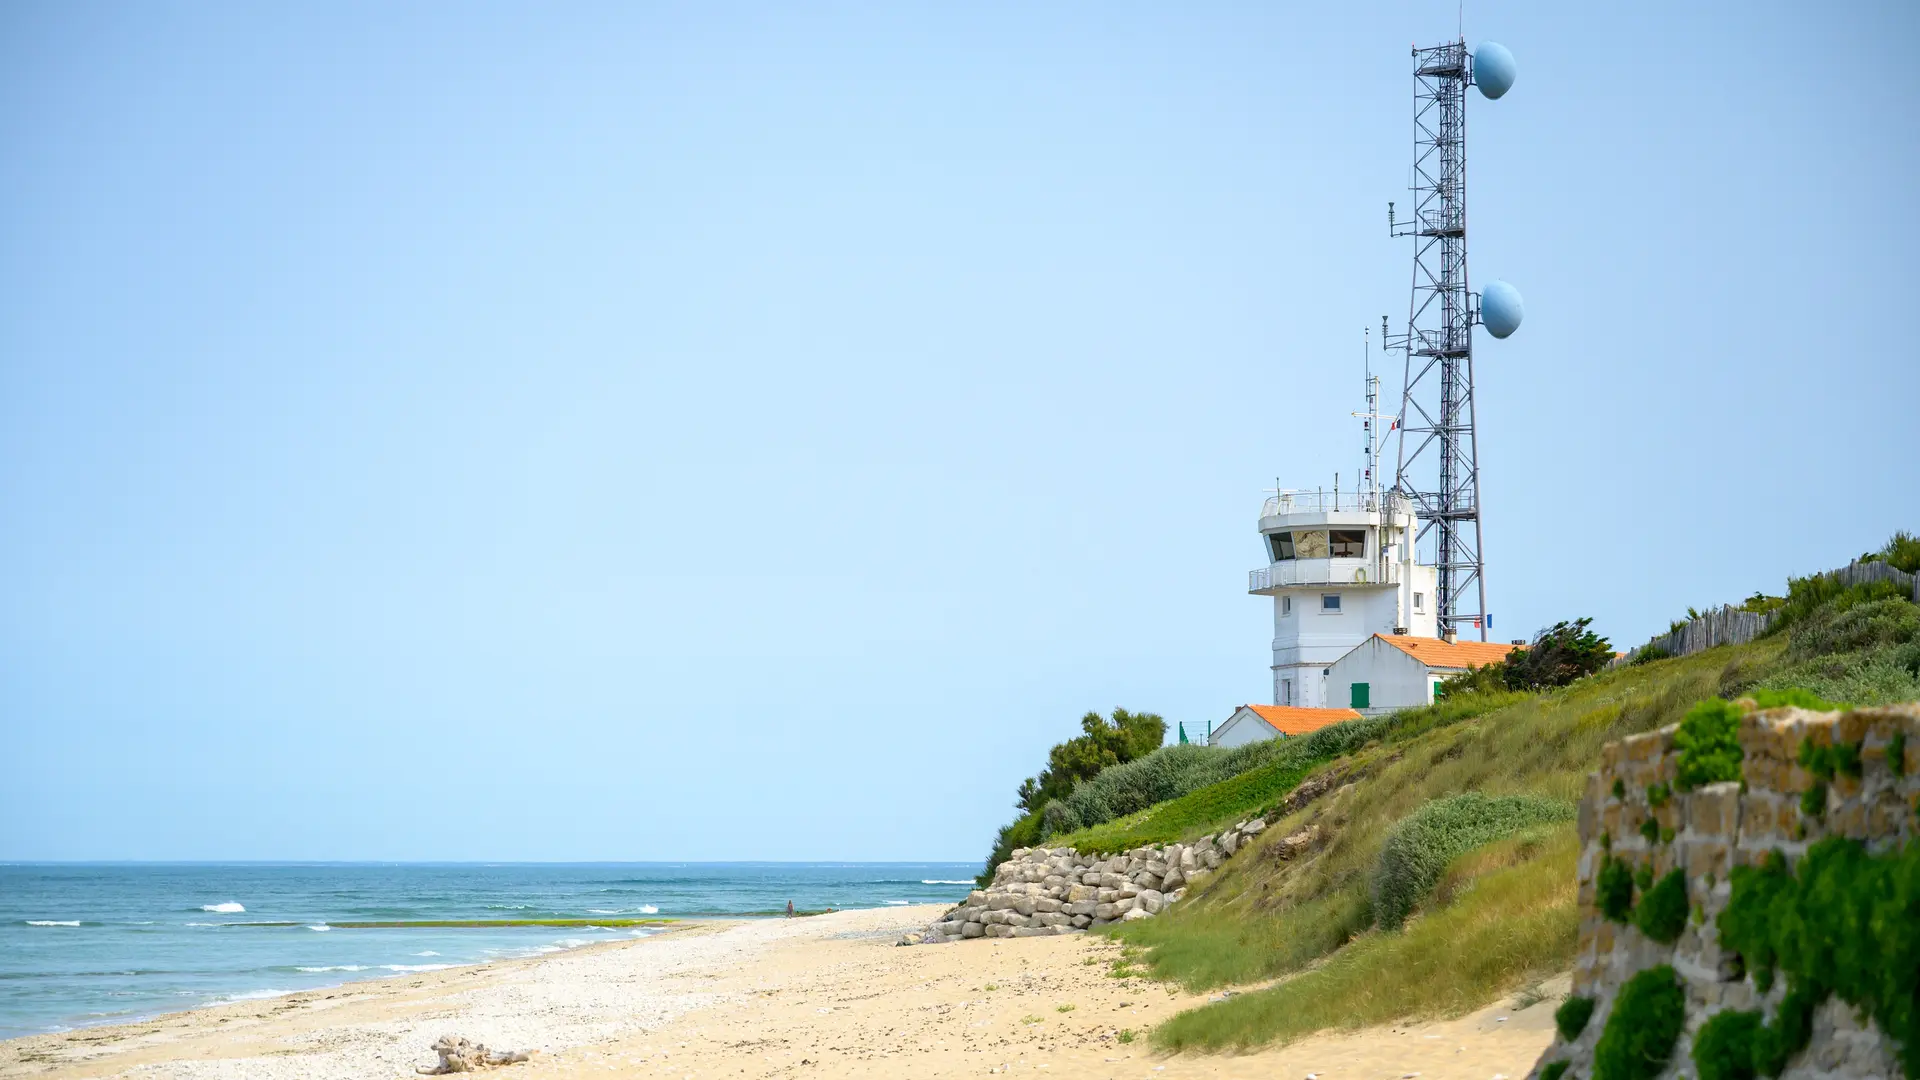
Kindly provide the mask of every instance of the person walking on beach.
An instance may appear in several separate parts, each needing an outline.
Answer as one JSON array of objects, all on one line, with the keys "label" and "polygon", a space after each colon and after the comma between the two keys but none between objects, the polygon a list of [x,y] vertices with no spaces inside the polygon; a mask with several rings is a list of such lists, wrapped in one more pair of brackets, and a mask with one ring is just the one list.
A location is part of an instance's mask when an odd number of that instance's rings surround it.
[{"label": "person walking on beach", "polygon": [[791,918],[795,916],[795,911],[793,903],[790,899],[786,907],[786,917]]}]

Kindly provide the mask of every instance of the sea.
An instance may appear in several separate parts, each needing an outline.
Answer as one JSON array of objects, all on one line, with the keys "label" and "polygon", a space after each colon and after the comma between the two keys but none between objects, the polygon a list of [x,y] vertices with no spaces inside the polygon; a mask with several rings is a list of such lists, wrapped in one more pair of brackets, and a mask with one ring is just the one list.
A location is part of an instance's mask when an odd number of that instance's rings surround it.
[{"label": "sea", "polygon": [[0,863],[0,1039],[142,1019],[152,1015],[375,978],[562,951],[597,942],[648,936],[661,928],[640,926],[344,928],[334,923],[562,919],[695,919],[778,917],[790,901],[799,911],[956,902],[967,894],[978,863],[716,863],[402,864],[324,863],[152,864]]}]

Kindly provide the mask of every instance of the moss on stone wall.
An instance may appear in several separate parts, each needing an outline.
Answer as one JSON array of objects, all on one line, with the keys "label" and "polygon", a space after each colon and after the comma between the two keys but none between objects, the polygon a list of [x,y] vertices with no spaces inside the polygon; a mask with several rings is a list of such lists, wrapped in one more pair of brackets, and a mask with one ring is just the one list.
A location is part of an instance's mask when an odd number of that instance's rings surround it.
[{"label": "moss on stone wall", "polygon": [[1810,1039],[1813,1010],[1831,994],[1869,1015],[1896,1046],[1907,1080],[1920,1080],[1920,842],[1909,842],[1901,850],[1874,857],[1857,841],[1835,836],[1812,845],[1793,874],[1777,851],[1760,866],[1734,868],[1730,902],[1717,921],[1721,945],[1740,954],[1757,990],[1769,991],[1778,969],[1788,978],[1788,992],[1771,1021],[1753,1037],[1755,1071],[1776,1077]]}]

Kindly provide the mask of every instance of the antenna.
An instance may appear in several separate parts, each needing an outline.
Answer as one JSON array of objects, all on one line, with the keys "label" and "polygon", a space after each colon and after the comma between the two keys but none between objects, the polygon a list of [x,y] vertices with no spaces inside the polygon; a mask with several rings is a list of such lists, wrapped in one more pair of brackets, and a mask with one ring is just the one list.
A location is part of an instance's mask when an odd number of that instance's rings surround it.
[{"label": "antenna", "polygon": [[[1467,85],[1474,83],[1489,100],[1501,97],[1514,82],[1514,61],[1505,48],[1488,41],[1470,55],[1462,39],[1428,48],[1415,47],[1415,148],[1411,216],[1400,221],[1389,202],[1390,236],[1413,238],[1414,266],[1406,334],[1388,340],[1383,318],[1383,343],[1404,352],[1403,400],[1396,426],[1400,434],[1394,490],[1411,501],[1421,525],[1415,543],[1433,534],[1437,580],[1436,610],[1442,631],[1470,622],[1486,641],[1488,627],[1473,377],[1472,326],[1481,321],[1481,298],[1469,291],[1466,236],[1465,102]],[[1513,288],[1497,282],[1487,287],[1488,330],[1503,339],[1519,325],[1521,299]]]}]

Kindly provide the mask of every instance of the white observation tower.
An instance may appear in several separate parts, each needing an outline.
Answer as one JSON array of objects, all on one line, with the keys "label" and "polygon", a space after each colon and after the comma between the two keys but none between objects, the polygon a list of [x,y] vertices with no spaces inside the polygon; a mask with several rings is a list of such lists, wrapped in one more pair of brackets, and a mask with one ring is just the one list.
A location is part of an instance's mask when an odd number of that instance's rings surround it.
[{"label": "white observation tower", "polygon": [[1337,477],[1332,490],[1277,489],[1262,505],[1258,527],[1269,565],[1250,571],[1249,593],[1274,597],[1274,635],[1272,643],[1273,704],[1312,708],[1345,707],[1346,702],[1327,702],[1323,676],[1330,664],[1378,633],[1436,637],[1436,567],[1415,562],[1415,540],[1418,523],[1412,501],[1382,487],[1378,475],[1379,453],[1386,437],[1377,411],[1379,380],[1369,371],[1366,381],[1367,411],[1359,415],[1365,436],[1364,465],[1353,490],[1342,492]]}]

